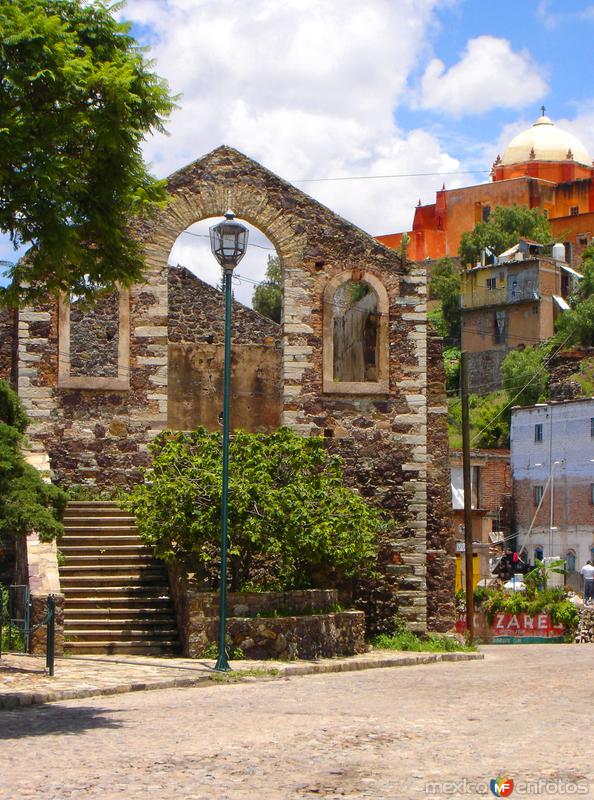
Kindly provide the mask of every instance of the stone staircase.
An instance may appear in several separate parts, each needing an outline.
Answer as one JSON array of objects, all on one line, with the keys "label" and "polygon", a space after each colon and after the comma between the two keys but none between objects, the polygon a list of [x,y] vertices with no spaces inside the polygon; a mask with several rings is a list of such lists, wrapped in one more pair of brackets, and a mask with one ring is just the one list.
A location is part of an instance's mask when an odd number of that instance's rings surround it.
[{"label": "stone staircase", "polygon": [[119,508],[116,503],[105,501],[78,501],[68,503],[64,519],[64,534],[58,546],[65,560],[60,567],[60,584],[65,597],[64,621],[65,649],[72,654],[115,654],[170,655],[177,654],[180,648],[173,606],[170,597],[166,569],[141,542],[133,516]]}]

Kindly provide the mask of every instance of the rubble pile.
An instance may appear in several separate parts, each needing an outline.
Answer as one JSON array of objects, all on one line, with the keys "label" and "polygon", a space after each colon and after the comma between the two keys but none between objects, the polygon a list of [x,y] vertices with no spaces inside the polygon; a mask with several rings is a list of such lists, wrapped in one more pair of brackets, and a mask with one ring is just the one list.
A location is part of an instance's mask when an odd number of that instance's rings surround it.
[{"label": "rubble pile", "polygon": [[584,606],[580,611],[580,620],[575,638],[575,643],[585,643],[594,642],[594,606]]}]

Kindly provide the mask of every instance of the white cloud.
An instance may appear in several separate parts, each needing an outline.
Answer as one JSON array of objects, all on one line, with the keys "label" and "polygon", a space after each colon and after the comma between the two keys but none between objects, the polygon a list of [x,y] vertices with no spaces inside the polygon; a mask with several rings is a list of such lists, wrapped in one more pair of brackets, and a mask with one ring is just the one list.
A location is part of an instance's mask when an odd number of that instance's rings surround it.
[{"label": "white cloud", "polygon": [[421,108],[436,110],[456,116],[483,113],[496,108],[520,108],[541,98],[547,93],[548,87],[544,69],[535,63],[526,51],[514,52],[508,40],[486,35],[468,40],[466,49],[459,62],[446,70],[444,63],[436,58],[429,63],[422,78],[420,96],[418,103]]},{"label": "white cloud", "polygon": [[[408,99],[410,75],[427,52],[427,43],[437,8],[452,4],[450,0],[369,0],[363,5],[355,0],[254,0],[229,0],[224,6],[212,0],[130,0],[120,15],[135,21],[153,42],[148,56],[156,58],[156,70],[169,80],[172,91],[184,94],[169,124],[170,137],[155,136],[146,143],[145,153],[159,175],[166,175],[223,143],[236,147],[287,179],[334,176],[436,171],[456,169],[459,163],[445,152],[436,137],[421,131],[401,132],[394,118],[394,109]],[[418,195],[430,201],[441,179],[437,178],[297,185],[371,233],[389,232],[410,226]]]}]

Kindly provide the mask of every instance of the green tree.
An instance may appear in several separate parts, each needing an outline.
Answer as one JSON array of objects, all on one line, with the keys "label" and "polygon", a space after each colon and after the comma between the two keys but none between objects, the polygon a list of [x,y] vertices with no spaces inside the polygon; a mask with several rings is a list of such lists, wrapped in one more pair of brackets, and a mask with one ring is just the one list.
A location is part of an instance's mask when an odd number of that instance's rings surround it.
[{"label": "green tree", "polygon": [[8,232],[14,244],[33,243],[27,258],[11,270],[14,285],[4,293],[4,301],[15,301],[19,291],[30,300],[51,292],[71,289],[80,295],[91,293],[97,285],[130,284],[142,275],[141,247],[131,235],[127,224],[166,202],[165,184],[150,175],[142,159],[141,144],[149,132],[160,131],[174,104],[163,81],[155,75],[129,32],[129,25],[117,22],[112,13],[120,7],[98,0],[1,0],[0,13],[0,229]]},{"label": "green tree", "polygon": [[510,400],[515,405],[532,405],[546,397],[548,375],[545,366],[545,358],[548,353],[548,347],[533,347],[529,346],[522,350],[514,350],[508,353],[501,365],[501,375],[503,386]]},{"label": "green tree", "polygon": [[57,487],[44,482],[36,469],[26,463],[21,453],[21,449],[28,420],[19,398],[6,382],[0,380],[0,535],[5,536],[24,535],[36,530],[42,540],[50,540],[60,536],[63,531],[61,520],[66,503],[66,494]]},{"label": "green tree", "polygon": [[543,211],[538,208],[530,209],[526,207],[513,205],[509,207],[498,206],[492,212],[487,222],[478,222],[472,231],[466,232],[462,235],[459,248],[459,255],[463,265],[473,265],[480,260],[482,251],[487,247],[497,255],[516,244],[522,236],[543,244],[550,244],[553,240],[550,224]]},{"label": "green tree", "polygon": [[576,306],[579,302],[589,299],[594,293],[594,245],[589,245],[583,252],[579,270],[583,277],[578,281],[577,288],[572,298],[572,305]]},{"label": "green tree", "polygon": [[[459,344],[460,340],[461,313],[460,298],[461,279],[460,274],[451,258],[446,257],[438,260],[432,269],[429,284],[429,291],[430,297],[439,300],[441,304],[441,312],[447,335],[455,344]],[[439,333],[439,320],[435,313],[433,317],[436,327]]]},{"label": "green tree", "polygon": [[269,255],[266,273],[266,280],[255,287],[253,294],[252,301],[253,308],[260,314],[269,318],[280,324],[282,308],[282,275],[280,257]]},{"label": "green tree", "polygon": [[[381,513],[367,505],[357,492],[343,485],[341,460],[327,452],[323,438],[299,436],[288,429],[282,428],[271,434],[253,434],[236,431],[230,447],[229,530],[229,557],[232,587],[238,589],[256,583],[259,588],[289,589],[315,586],[317,575],[361,576],[376,554],[376,537],[382,526]],[[163,432],[150,447],[154,464],[145,474],[146,482],[134,488],[123,504],[135,514],[143,540],[153,547],[157,556],[168,561],[180,561],[211,585],[218,574],[218,551],[221,499],[221,438],[201,428],[191,433]],[[258,579],[258,567],[262,558],[272,561],[275,571]]]},{"label": "green tree", "polygon": [[584,250],[580,267],[582,277],[579,281],[576,290],[570,300],[571,309],[561,313],[557,320],[556,325],[557,331],[555,341],[566,346],[577,345],[594,346],[594,246],[590,245]]}]

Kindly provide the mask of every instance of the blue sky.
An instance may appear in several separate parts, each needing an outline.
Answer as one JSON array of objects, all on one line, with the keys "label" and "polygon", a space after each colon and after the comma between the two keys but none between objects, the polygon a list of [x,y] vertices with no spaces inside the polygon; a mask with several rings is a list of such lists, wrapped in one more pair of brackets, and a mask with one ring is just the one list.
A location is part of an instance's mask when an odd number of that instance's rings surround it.
[{"label": "blue sky", "polygon": [[[167,78],[173,91],[181,94],[180,107],[171,118],[168,137],[157,135],[146,141],[145,154],[162,177],[223,143],[234,146],[289,180],[344,176],[368,176],[433,172],[439,175],[339,182],[299,182],[295,184],[374,235],[409,228],[416,201],[431,202],[443,182],[448,188],[487,180],[491,163],[513,135],[533,123],[543,102],[554,121],[576,134],[594,154],[594,88],[591,46],[594,36],[594,2],[564,0],[365,0],[238,0],[130,0],[119,16],[131,20],[136,37],[148,47],[157,72]],[[244,266],[244,272],[260,278],[266,265],[262,257],[256,266]],[[14,258],[5,237],[0,243],[0,259]],[[191,265],[191,236],[182,256]]]}]

